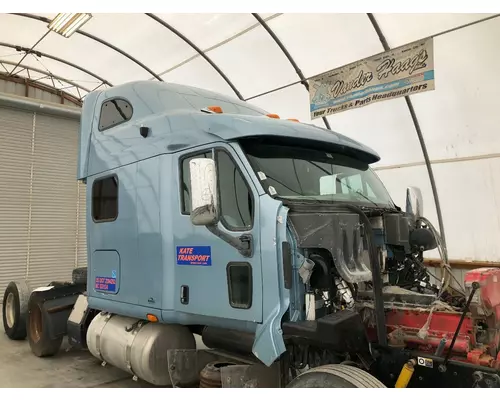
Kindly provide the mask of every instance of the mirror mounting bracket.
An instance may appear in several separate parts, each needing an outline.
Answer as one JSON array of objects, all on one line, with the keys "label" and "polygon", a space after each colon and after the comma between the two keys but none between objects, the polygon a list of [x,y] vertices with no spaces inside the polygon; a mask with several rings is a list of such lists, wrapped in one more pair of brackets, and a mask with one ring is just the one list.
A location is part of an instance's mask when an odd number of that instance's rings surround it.
[{"label": "mirror mounting bracket", "polygon": [[239,251],[239,253],[245,257],[251,257],[253,253],[253,238],[251,234],[245,234],[237,238],[220,230],[217,224],[214,224],[206,226],[209,231],[233,247]]},{"label": "mirror mounting bracket", "polygon": [[423,214],[423,205],[422,194],[419,188],[415,187],[407,187],[406,194],[406,214],[410,215],[413,219],[418,220]]}]

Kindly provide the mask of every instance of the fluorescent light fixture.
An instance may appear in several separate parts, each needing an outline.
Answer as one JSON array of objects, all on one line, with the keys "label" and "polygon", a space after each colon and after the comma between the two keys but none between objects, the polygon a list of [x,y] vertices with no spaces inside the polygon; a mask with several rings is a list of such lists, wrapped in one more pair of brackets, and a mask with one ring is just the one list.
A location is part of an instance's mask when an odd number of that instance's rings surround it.
[{"label": "fluorescent light fixture", "polygon": [[92,14],[88,13],[59,13],[50,23],[47,28],[67,38],[69,38],[74,32],[80,28],[87,22],[92,18]]}]

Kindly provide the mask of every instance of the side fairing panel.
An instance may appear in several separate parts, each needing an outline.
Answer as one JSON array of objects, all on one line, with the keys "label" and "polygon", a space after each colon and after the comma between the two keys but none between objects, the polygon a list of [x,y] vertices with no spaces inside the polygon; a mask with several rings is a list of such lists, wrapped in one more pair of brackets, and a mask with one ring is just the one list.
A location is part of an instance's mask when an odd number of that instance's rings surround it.
[{"label": "side fairing panel", "polygon": [[159,182],[161,203],[160,221],[162,242],[163,264],[163,279],[161,283],[163,287],[162,309],[168,312],[172,322],[175,322],[175,302],[180,293],[176,288],[176,278],[174,238],[174,232],[178,232],[184,229],[173,221],[175,215],[180,215],[181,210],[180,195],[180,187],[178,163],[177,157],[170,155],[165,155],[159,158],[162,171]]},{"label": "side fairing panel", "polygon": [[162,240],[160,217],[160,212],[162,201],[160,191],[160,182],[164,175],[162,159],[168,156],[159,156],[138,162],[136,181],[137,235],[138,263],[135,268],[135,280],[142,283],[139,288],[143,291],[139,298],[139,305],[157,308],[161,308],[163,293],[163,263]]},{"label": "side fairing panel", "polygon": [[83,105],[79,131],[79,149],[78,156],[77,177],[77,181],[88,177],[90,149],[93,123],[98,119],[98,113],[95,112],[97,102],[100,92],[90,92],[86,97]]},{"label": "side fairing panel", "polygon": [[[134,270],[137,263],[137,229],[136,206],[136,189],[135,184],[137,164],[132,164],[104,174],[87,178],[87,232],[89,252],[90,270],[88,286],[89,304],[91,303],[92,298],[137,304],[139,300],[136,288],[132,286]],[[107,221],[95,221],[93,213],[93,192],[97,190],[95,185],[97,181],[109,179],[113,176],[117,179],[118,208],[115,220]],[[109,281],[116,280],[116,287],[113,291],[96,288],[96,284],[101,284],[102,278]],[[96,191],[96,196],[100,195]]]},{"label": "side fairing panel", "polygon": [[290,290],[284,288],[282,243],[287,240],[286,224],[288,209],[279,202],[264,194],[260,199],[261,216],[260,218],[262,261],[263,269],[262,273],[263,291],[263,322],[257,326],[253,352],[255,356],[268,366],[270,365],[286,350],[282,334],[281,325],[282,319],[290,304]]}]

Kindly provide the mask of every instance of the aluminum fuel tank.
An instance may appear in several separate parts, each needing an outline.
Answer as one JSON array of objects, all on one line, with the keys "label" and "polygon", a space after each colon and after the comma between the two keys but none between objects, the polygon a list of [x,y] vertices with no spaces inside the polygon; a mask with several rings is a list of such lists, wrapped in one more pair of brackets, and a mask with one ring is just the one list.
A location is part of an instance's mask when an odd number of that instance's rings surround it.
[{"label": "aluminum fuel tank", "polygon": [[159,386],[166,386],[171,384],[168,370],[167,355],[167,349],[196,349],[195,338],[187,327],[179,325],[154,323],[116,315],[101,313],[92,320],[87,332],[87,345],[89,350],[95,357],[150,383]]}]

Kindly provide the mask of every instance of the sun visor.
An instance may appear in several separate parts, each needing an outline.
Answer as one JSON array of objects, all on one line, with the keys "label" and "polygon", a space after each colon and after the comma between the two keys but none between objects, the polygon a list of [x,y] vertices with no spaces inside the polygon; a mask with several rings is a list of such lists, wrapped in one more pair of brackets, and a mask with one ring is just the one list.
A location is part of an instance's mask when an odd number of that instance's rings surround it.
[{"label": "sun visor", "polygon": [[224,140],[228,141],[254,137],[272,137],[276,139],[280,137],[306,144],[307,141],[313,141],[325,146],[325,150],[350,153],[355,157],[361,161],[371,164],[379,161],[380,157],[375,151],[368,147],[347,137],[332,131],[311,125],[303,124],[291,121],[275,119],[266,117],[241,116],[225,114],[211,115],[195,114],[193,117],[198,127],[206,132],[217,136]]}]

